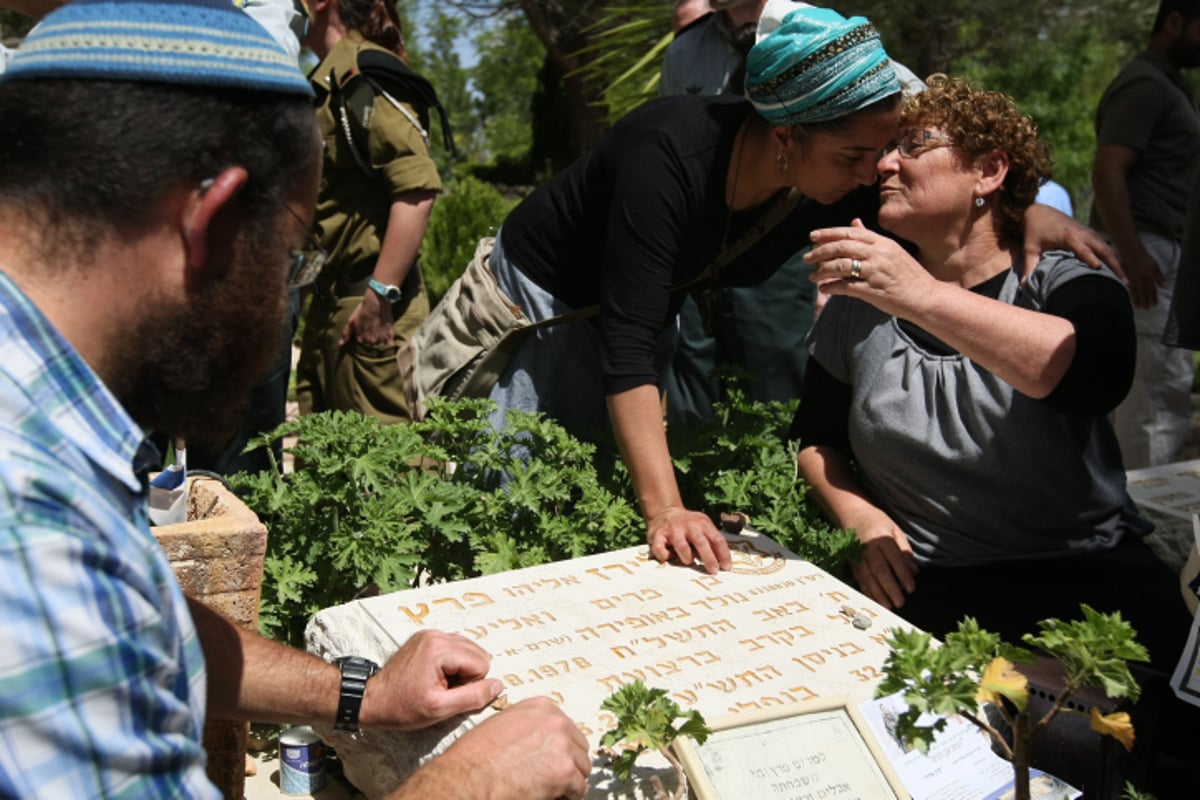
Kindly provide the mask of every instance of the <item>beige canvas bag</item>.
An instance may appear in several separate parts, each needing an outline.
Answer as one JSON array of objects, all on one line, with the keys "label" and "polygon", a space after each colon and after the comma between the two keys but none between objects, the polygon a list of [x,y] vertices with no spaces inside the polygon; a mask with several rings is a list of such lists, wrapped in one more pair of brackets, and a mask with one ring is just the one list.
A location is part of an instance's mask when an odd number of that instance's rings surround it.
[{"label": "beige canvas bag", "polygon": [[398,351],[397,360],[409,407],[414,419],[422,419],[426,414],[425,400],[434,395],[451,399],[486,396],[501,374],[524,331],[586,317],[598,312],[595,306],[533,323],[501,290],[488,264],[495,237],[486,237],[479,242],[472,260],[407,344]]}]

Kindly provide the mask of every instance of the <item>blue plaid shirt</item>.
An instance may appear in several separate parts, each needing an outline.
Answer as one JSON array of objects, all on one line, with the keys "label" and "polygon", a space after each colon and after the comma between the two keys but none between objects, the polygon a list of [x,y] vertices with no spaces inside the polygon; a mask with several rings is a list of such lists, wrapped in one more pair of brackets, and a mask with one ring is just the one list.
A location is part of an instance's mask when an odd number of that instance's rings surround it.
[{"label": "blue plaid shirt", "polygon": [[0,600],[4,632],[0,640],[0,798],[105,798],[220,797],[204,774],[205,754],[201,746],[206,686],[203,656],[186,604],[167,560],[149,530],[146,508],[148,493],[142,466],[150,449],[140,430],[95,374],[7,276],[0,271]]}]

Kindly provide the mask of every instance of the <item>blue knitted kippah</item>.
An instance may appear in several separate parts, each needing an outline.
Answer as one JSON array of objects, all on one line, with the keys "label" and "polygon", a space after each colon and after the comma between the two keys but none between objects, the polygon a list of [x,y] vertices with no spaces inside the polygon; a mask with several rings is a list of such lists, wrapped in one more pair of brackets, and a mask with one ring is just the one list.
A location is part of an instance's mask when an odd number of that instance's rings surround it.
[{"label": "blue knitted kippah", "polygon": [[0,81],[45,78],[71,78],[166,83],[217,88],[232,88],[307,96],[313,91],[294,60],[265,29],[228,0],[76,0],[51,13],[31,31],[13,55]]},{"label": "blue knitted kippah", "polygon": [[746,94],[760,115],[773,125],[783,126],[828,121],[845,115],[900,91],[901,87],[875,29],[867,19],[857,16],[847,19],[831,9],[808,7],[792,11],[783,18],[782,24],[753,47],[747,57]]}]

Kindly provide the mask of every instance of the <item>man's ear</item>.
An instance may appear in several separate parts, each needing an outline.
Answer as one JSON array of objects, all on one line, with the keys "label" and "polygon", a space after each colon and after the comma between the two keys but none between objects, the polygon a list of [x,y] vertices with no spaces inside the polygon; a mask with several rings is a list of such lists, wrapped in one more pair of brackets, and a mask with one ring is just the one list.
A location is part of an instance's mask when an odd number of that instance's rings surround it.
[{"label": "man's ear", "polygon": [[980,172],[976,188],[976,196],[987,197],[1002,187],[1007,176],[1009,165],[1007,153],[997,149],[978,157],[976,164]]},{"label": "man's ear", "polygon": [[191,270],[204,268],[208,263],[211,245],[211,237],[222,233],[220,221],[223,212],[228,210],[231,202],[248,182],[248,171],[240,166],[232,166],[225,169],[213,178],[207,180],[200,186],[194,199],[187,207],[182,223],[184,240],[187,248],[187,267]]}]

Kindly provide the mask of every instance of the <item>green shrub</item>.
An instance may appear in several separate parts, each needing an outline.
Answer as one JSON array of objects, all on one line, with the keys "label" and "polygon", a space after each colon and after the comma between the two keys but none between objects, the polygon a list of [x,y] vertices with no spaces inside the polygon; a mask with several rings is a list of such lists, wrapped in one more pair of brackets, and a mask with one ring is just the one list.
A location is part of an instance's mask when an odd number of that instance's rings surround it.
[{"label": "green shrub", "polygon": [[480,238],[493,235],[514,203],[508,201],[492,186],[469,176],[454,180],[434,205],[429,225],[421,247],[421,268],[431,303],[435,304],[464,270],[474,253]]},{"label": "green shrub", "polygon": [[[391,592],[415,586],[420,581],[445,581],[575,557],[636,544],[640,539],[640,516],[624,497],[615,496],[600,483],[592,461],[594,447],[575,440],[558,425],[534,414],[511,411],[504,433],[494,433],[487,420],[488,400],[470,400],[450,403],[433,399],[427,420],[409,425],[381,426],[377,420],[354,412],[327,412],[304,416],[251,443],[252,448],[291,434],[299,438],[291,451],[298,465],[294,472],[274,471],[231,476],[230,482],[271,531],[264,571],[260,625],[264,633],[292,644],[302,644],[304,626],[316,611],[373,592]],[[498,487],[501,473],[509,475],[503,489]]]}]

